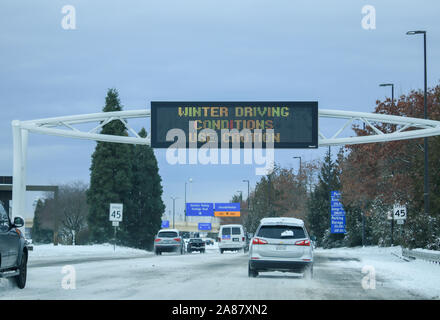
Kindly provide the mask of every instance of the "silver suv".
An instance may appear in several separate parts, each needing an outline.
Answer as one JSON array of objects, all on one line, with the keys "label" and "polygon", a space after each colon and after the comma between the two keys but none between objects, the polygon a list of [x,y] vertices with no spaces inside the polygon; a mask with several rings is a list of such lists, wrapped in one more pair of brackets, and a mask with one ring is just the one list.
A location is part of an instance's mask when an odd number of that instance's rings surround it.
[{"label": "silver suv", "polygon": [[161,229],[156,236],[154,242],[154,251],[156,255],[161,255],[162,252],[179,252],[180,254],[184,254],[185,248],[184,242],[177,229]]},{"label": "silver suv", "polygon": [[313,276],[313,248],[303,221],[295,218],[290,218],[282,217],[280,218],[266,218],[262,219],[253,239],[250,247],[249,256],[248,273],[249,277],[257,277],[259,272],[268,271],[278,271],[287,272],[304,273],[304,277],[311,279]]}]

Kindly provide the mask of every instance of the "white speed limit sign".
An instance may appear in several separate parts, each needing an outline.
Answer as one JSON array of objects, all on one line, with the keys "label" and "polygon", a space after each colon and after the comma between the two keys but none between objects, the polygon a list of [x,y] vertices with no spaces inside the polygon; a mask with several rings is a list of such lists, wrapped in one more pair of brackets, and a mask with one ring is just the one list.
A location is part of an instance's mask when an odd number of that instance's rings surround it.
[{"label": "white speed limit sign", "polygon": [[123,214],[123,204],[119,203],[111,203],[110,205],[109,220],[112,221],[122,222]]},{"label": "white speed limit sign", "polygon": [[398,205],[394,205],[393,212],[393,216],[394,220],[405,220],[407,216],[407,213],[406,206]]}]

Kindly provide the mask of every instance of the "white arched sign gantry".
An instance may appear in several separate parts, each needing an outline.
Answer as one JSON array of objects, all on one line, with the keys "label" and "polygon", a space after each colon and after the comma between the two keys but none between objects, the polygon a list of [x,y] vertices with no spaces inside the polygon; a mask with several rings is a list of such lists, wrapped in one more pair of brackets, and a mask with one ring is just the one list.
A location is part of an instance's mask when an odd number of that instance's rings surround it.
[{"label": "white arched sign gantry", "polygon": [[[109,142],[133,144],[150,144],[150,137],[142,138],[128,124],[127,120],[137,118],[150,118],[150,110],[133,110],[129,111],[108,112],[60,117],[23,121],[16,120],[12,121],[13,139],[13,198],[12,217],[19,215],[24,209],[25,205],[27,145],[29,132],[72,138]],[[338,129],[332,136],[327,137],[319,129],[319,146],[329,146],[359,144],[391,141],[426,137],[440,135],[440,121],[422,119],[370,113],[343,111],[337,110],[319,109],[319,119],[329,118],[346,120],[345,124]],[[355,121],[359,121],[372,129],[372,135],[351,137],[340,137],[343,131]],[[107,135],[99,133],[100,129],[110,121],[121,121],[131,136],[121,136]],[[385,133],[380,130],[377,125],[382,123],[395,125],[395,131]],[[97,123],[94,128],[88,131],[79,130],[75,125],[85,123]]]}]

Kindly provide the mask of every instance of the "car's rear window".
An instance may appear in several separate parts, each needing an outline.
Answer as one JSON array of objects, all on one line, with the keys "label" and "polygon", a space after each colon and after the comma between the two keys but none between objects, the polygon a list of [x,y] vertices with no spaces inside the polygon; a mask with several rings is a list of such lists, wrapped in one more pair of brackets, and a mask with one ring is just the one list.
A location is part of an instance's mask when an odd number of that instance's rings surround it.
[{"label": "car's rear window", "polygon": [[[275,239],[296,239],[305,238],[305,232],[303,228],[302,227],[294,226],[272,225],[270,226],[261,226],[261,227],[258,232],[257,236],[259,237]],[[287,236],[282,236],[283,233],[289,235]],[[289,231],[293,232],[292,236],[290,232]]]},{"label": "car's rear window", "polygon": [[202,239],[196,238],[194,239],[190,239],[190,242],[203,242]]},{"label": "car's rear window", "polygon": [[161,231],[163,232],[159,232],[158,237],[167,238],[171,238],[178,237],[178,236],[177,232],[169,231]]},{"label": "car's rear window", "polygon": [[241,233],[241,228],[237,227],[232,227],[232,234],[235,235],[240,235]]},{"label": "car's rear window", "polygon": [[231,235],[231,228],[229,227],[225,227],[227,228],[223,228],[222,231],[222,235]]}]

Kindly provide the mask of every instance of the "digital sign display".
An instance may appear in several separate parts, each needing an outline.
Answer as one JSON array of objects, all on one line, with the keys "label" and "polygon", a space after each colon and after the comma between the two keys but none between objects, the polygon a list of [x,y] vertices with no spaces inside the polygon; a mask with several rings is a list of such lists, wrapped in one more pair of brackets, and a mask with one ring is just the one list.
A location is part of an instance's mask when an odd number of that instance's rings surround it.
[{"label": "digital sign display", "polygon": [[[266,142],[273,141],[274,148],[318,148],[318,102],[294,102],[290,101],[278,102],[164,102],[151,102],[151,147],[156,148],[167,148],[174,144],[178,138],[173,136],[170,130],[175,129],[184,133],[185,141],[183,148],[201,147],[208,141],[215,142],[219,148],[224,147],[232,148],[234,142],[239,144],[240,148],[253,148],[257,146],[266,147]],[[205,128],[215,131],[216,137],[212,137],[211,133],[207,136]],[[167,133],[170,137],[167,142]]]}]

